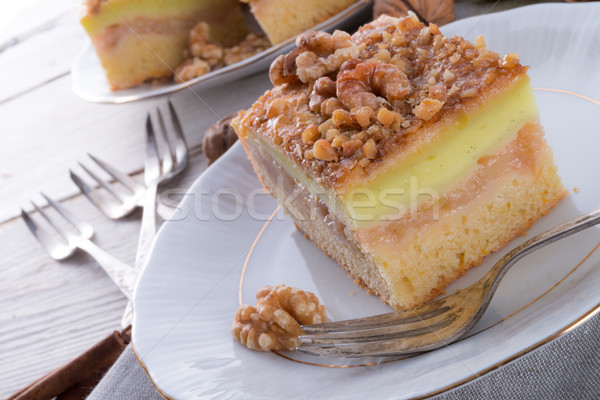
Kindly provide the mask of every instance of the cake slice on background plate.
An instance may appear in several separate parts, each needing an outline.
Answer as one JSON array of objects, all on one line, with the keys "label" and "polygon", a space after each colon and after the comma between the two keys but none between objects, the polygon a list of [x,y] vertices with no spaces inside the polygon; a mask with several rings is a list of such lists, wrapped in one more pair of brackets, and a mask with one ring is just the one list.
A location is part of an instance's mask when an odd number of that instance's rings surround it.
[{"label": "cake slice on background plate", "polygon": [[459,37],[445,38],[435,25],[425,26],[412,14],[405,18],[380,17],[351,36],[342,32],[305,34],[297,39],[298,49],[275,60],[269,73],[275,86],[234,121],[235,129],[264,187],[277,198],[307,237],[348,271],[359,283],[398,310],[413,307],[435,298],[452,282],[490,253],[501,248],[545,214],[566,194],[557,172],[552,153],[545,140],[526,67],[522,66],[516,53],[502,57],[487,48],[481,36],[473,44]]},{"label": "cake slice on background plate", "polygon": [[309,29],[335,15],[357,1],[358,0],[305,0],[301,1],[295,0],[240,0],[250,4],[251,11],[272,44],[277,44],[285,40]]},{"label": "cake slice on background plate", "polygon": [[181,64],[184,58],[183,50],[187,47],[188,37],[193,27],[199,22],[206,22],[210,28],[211,40],[223,46],[230,46],[237,43],[245,37],[247,31],[240,2],[236,0],[82,0],[80,5],[81,23],[91,39],[97,54],[105,71],[111,90],[116,90],[129,88],[149,80],[167,78],[171,77],[176,67]]}]

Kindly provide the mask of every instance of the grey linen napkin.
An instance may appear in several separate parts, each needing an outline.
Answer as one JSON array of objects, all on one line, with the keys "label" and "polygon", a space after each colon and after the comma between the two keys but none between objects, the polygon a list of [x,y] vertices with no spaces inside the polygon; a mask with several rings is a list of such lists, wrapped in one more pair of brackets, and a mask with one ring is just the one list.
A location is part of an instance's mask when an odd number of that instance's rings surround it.
[{"label": "grey linen napkin", "polygon": [[[477,399],[600,399],[600,314],[554,341],[511,363],[449,393],[436,396],[435,400]],[[129,345],[121,356],[90,395],[87,400],[124,399],[161,400],[162,396],[155,390],[150,380],[134,356]],[[523,1],[512,0],[498,1],[469,1],[457,0],[455,6],[456,19],[509,9],[542,1]]]},{"label": "grey linen napkin", "polygon": [[[449,393],[438,396],[435,400],[478,399],[582,399],[600,399],[600,313],[565,335],[507,365]],[[87,400],[127,399],[136,400],[162,400],[161,396],[154,388],[149,378],[137,361],[129,345],[121,356],[90,395]]]}]

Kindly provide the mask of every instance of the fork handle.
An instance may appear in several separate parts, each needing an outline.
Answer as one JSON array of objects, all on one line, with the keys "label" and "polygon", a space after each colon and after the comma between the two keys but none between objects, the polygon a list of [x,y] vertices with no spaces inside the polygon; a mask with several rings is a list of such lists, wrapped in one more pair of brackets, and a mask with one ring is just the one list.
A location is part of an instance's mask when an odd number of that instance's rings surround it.
[{"label": "fork handle", "polygon": [[115,258],[89,240],[85,239],[80,241],[76,246],[87,253],[96,260],[106,273],[110,277],[125,296],[131,300],[133,297],[133,293],[137,280],[137,273],[131,266]]},{"label": "fork handle", "polygon": [[499,260],[486,275],[482,282],[491,285],[491,289],[486,297],[491,298],[500,282],[510,267],[523,257],[536,250],[568,236],[581,231],[587,229],[600,223],[600,207],[586,214],[577,217],[533,237],[515,248]]},{"label": "fork handle", "polygon": [[145,264],[149,254],[156,232],[156,208],[157,184],[153,183],[148,185],[144,194],[143,203],[143,210],[140,234],[138,244],[134,269],[139,273]]}]

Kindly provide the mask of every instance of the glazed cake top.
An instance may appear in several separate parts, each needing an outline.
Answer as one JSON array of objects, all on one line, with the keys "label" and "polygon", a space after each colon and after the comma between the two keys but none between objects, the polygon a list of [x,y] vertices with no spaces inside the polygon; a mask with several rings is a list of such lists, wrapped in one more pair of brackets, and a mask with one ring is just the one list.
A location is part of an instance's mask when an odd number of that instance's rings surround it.
[{"label": "glazed cake top", "polygon": [[481,36],[473,44],[457,36],[450,38],[442,35],[436,25],[424,26],[412,12],[408,17],[400,19],[384,16],[362,27],[353,35],[338,31],[331,35],[323,32],[307,32],[296,39],[297,49],[276,59],[270,68],[270,77],[275,87],[266,93],[248,110],[242,113],[236,123],[238,134],[245,137],[248,130],[281,149],[286,156],[311,176],[329,188],[340,189],[356,178],[374,175],[382,161],[402,152],[427,132],[432,132],[452,115],[474,109],[496,93],[500,93],[526,75],[527,67],[520,66],[518,54],[513,53],[502,57],[487,49]]}]

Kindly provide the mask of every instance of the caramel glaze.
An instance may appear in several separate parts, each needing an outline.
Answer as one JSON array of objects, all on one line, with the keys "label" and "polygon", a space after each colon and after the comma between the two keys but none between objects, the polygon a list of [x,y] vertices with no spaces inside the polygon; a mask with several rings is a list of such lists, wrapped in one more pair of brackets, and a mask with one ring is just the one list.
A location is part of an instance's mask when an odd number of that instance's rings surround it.
[{"label": "caramel glaze", "polygon": [[[291,161],[326,188],[342,194],[353,181],[375,176],[383,169],[424,144],[434,142],[458,116],[475,112],[484,105],[513,87],[526,76],[527,67],[520,65],[514,55],[501,58],[495,53],[486,49],[482,39],[475,45],[457,36],[450,38],[443,36],[435,25],[426,26],[410,17],[399,19],[383,16],[364,26],[351,37],[354,43],[361,48],[360,61],[393,63],[404,71],[412,87],[405,99],[389,102],[382,98],[381,105],[402,115],[402,126],[394,130],[374,125],[377,129],[363,129],[359,126],[343,126],[337,128],[349,137],[358,133],[367,139],[373,138],[377,145],[377,156],[367,165],[358,163],[365,157],[360,149],[349,157],[337,148],[338,160],[328,161],[306,158],[306,151],[311,149],[313,142],[302,141],[302,132],[310,125],[320,125],[329,118],[309,109],[309,101],[313,82],[303,83],[298,80],[276,86],[264,94],[249,110],[242,112],[234,125],[239,136],[243,139],[246,131],[250,130],[268,143],[281,149]],[[431,96],[431,86],[443,87],[443,106],[432,118],[426,121],[415,116],[412,112],[421,101]],[[335,71],[327,76],[335,81],[339,71]]]}]

